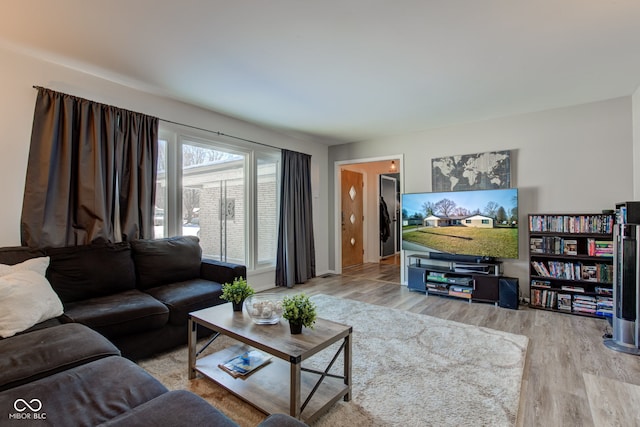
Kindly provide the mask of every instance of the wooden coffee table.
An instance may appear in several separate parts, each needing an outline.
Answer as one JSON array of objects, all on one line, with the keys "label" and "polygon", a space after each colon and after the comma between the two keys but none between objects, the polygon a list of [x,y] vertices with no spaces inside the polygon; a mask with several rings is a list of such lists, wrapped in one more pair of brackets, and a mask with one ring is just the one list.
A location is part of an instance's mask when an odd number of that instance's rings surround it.
[{"label": "wooden coffee table", "polygon": [[[315,420],[339,399],[350,400],[352,383],[351,376],[352,327],[327,320],[318,318],[313,329],[304,328],[302,334],[291,335],[287,321],[283,319],[276,325],[255,325],[246,312],[232,312],[231,302],[190,313],[189,318],[189,378],[193,380],[199,372],[266,414],[285,413],[309,423]],[[271,362],[244,377],[234,377],[221,369],[218,365],[251,348],[255,348],[273,356]],[[302,367],[302,362],[333,344],[343,341],[327,367],[322,371]],[[229,336],[240,343],[200,358],[201,353],[220,335]],[[197,332],[199,326],[212,330],[215,334],[201,349],[197,349]],[[328,372],[342,351],[344,362],[344,375],[336,375]]]}]

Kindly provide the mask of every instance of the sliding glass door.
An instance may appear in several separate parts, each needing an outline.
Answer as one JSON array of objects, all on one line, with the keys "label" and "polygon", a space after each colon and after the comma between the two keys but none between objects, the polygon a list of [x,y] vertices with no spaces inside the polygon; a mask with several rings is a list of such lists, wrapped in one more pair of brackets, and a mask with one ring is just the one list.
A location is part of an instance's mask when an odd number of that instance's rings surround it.
[{"label": "sliding glass door", "polygon": [[182,235],[196,235],[200,238],[203,252],[212,258],[227,262],[246,264],[245,253],[245,241],[246,217],[245,213],[246,187],[246,169],[247,155],[201,144],[194,141],[184,140],[182,144],[182,166],[181,171],[182,193]]}]

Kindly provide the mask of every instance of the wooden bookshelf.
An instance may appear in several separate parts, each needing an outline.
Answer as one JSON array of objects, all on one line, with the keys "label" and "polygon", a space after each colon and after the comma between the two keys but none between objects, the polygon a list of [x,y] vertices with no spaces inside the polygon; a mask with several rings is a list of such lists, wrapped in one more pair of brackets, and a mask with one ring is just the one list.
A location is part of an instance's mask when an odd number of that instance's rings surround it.
[{"label": "wooden bookshelf", "polygon": [[530,307],[534,308],[592,317],[606,317],[613,310],[613,234],[614,214],[585,214],[528,214],[528,220]]}]

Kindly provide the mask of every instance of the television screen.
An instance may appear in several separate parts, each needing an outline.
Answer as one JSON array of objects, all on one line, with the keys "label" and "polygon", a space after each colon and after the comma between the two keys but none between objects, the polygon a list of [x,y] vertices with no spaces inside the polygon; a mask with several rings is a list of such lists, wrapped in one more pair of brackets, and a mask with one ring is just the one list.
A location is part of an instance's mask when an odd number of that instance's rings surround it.
[{"label": "television screen", "polygon": [[422,193],[406,193],[402,195],[402,249],[416,251],[433,251],[454,254],[513,259],[518,259],[518,192],[516,188],[467,191]]}]

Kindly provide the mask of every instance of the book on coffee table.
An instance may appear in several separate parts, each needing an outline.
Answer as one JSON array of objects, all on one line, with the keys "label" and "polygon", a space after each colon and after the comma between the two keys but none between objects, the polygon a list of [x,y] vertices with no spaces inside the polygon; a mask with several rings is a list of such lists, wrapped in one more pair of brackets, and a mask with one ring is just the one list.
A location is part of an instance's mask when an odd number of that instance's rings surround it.
[{"label": "book on coffee table", "polygon": [[250,350],[234,357],[226,362],[217,365],[222,369],[231,375],[235,377],[245,376],[253,371],[271,361],[272,356],[269,355],[257,350]]}]

